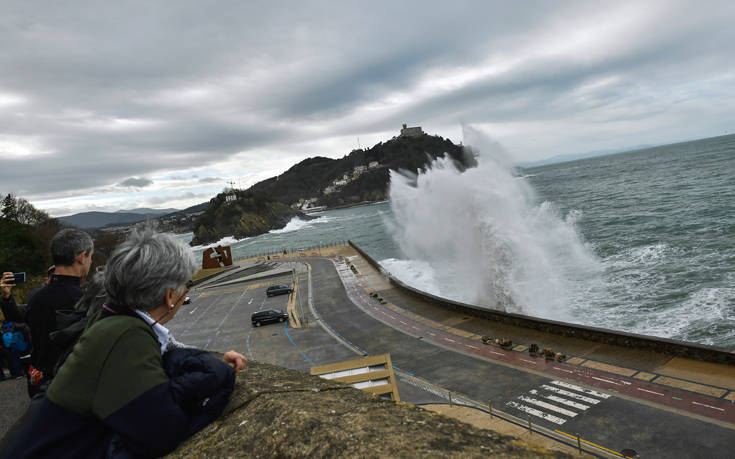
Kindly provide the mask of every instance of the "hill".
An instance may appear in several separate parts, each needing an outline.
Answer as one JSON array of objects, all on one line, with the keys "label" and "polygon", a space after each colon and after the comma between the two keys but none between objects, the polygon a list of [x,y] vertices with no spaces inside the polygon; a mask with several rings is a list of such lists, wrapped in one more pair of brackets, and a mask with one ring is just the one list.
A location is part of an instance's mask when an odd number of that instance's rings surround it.
[{"label": "hill", "polygon": [[63,223],[85,229],[99,228],[110,225],[128,224],[143,221],[147,219],[156,217],[161,215],[151,214],[108,212],[100,212],[94,211],[92,212],[85,212],[58,218]]},{"label": "hill", "polygon": [[417,136],[400,136],[378,144],[367,150],[359,149],[340,159],[332,159],[324,157],[312,157],[298,163],[279,176],[270,178],[253,185],[250,189],[271,199],[290,205],[302,200],[315,199],[309,204],[333,207],[367,201],[373,202],[387,199],[387,193],[389,181],[389,170],[403,170],[415,173],[424,168],[433,160],[446,154],[456,162],[460,170],[476,166],[476,161],[472,155],[466,153],[463,147],[439,136],[431,136],[423,133]]},{"label": "hill", "polygon": [[194,223],[194,236],[191,242],[192,246],[215,242],[227,236],[233,236],[239,239],[264,233],[270,230],[282,228],[295,216],[300,216],[305,219],[311,218],[280,202],[274,201],[252,191],[233,190],[221,193],[211,199],[203,213],[197,217]]}]

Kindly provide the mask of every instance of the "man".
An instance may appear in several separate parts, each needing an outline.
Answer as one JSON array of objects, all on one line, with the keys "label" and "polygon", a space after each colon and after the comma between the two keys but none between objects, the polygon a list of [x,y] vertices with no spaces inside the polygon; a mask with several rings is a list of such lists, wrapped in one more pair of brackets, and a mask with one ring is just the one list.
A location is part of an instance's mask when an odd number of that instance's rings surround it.
[{"label": "man", "polygon": [[92,239],[86,232],[76,229],[65,229],[58,232],[52,239],[50,248],[55,270],[48,283],[31,296],[28,303],[27,320],[31,330],[32,347],[31,362],[34,368],[43,374],[40,387],[52,379],[54,366],[60,355],[62,350],[56,348],[50,340],[49,334],[57,329],[56,318],[56,311],[72,309],[83,293],[79,283],[87,276],[91,265],[94,248]]}]

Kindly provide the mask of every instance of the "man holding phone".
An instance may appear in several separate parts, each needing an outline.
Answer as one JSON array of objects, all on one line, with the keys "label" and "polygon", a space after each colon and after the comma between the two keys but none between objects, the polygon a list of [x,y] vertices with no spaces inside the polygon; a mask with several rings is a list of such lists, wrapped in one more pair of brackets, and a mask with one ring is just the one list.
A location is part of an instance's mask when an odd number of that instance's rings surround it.
[{"label": "man holding phone", "polygon": [[91,264],[94,247],[92,238],[86,232],[72,228],[60,230],[51,240],[51,255],[56,268],[48,283],[29,298],[27,321],[31,331],[32,348],[31,364],[43,374],[38,387],[39,391],[43,391],[45,386],[53,377],[53,368],[60,355],[60,350],[51,342],[49,334],[57,330],[56,311],[72,309],[83,293],[80,283],[88,274]]},{"label": "man holding phone", "polygon": [[[0,309],[3,313],[0,317],[4,326],[6,322],[13,322],[16,327],[21,327],[27,331],[27,327],[22,324],[25,320],[25,310],[17,306],[12,294],[12,288],[19,283],[25,282],[25,273],[20,273],[4,272],[0,278]],[[0,338],[0,361],[6,360],[11,377],[19,377],[23,375],[23,370],[20,358],[22,354],[20,351],[4,347]],[[4,374],[0,373],[0,379],[5,379]],[[27,341],[27,332],[25,338]]]}]

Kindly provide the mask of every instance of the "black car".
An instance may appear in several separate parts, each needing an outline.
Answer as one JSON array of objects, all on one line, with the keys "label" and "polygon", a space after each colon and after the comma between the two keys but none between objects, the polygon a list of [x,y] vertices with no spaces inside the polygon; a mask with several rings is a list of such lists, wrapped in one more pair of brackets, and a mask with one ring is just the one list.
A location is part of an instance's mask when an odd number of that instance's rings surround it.
[{"label": "black car", "polygon": [[274,285],[267,288],[266,293],[268,297],[278,295],[285,294],[289,294],[293,292],[293,288],[287,285],[279,284],[281,285]]},{"label": "black car", "polygon": [[280,310],[267,310],[255,312],[251,316],[251,321],[254,326],[258,327],[262,324],[270,323],[275,322],[283,322],[288,319],[288,314]]}]

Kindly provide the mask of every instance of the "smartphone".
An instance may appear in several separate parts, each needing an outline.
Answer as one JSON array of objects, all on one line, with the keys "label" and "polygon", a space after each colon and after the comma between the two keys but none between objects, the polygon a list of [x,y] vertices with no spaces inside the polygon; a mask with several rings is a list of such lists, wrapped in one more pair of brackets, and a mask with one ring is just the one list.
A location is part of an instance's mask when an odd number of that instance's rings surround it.
[{"label": "smartphone", "polygon": [[26,274],[25,272],[21,272],[19,273],[13,273],[14,281],[15,284],[22,283],[24,283],[26,280]]}]

